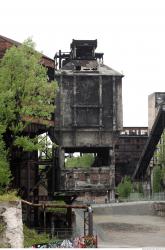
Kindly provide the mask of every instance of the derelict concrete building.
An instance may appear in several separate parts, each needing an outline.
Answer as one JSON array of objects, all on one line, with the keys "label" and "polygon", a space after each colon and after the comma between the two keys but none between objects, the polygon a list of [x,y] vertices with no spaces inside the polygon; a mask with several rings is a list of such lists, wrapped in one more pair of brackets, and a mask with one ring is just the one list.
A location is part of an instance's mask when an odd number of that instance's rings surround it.
[{"label": "derelict concrete building", "polygon": [[[59,171],[64,168],[64,154],[76,152],[85,153],[92,152],[97,156],[93,167],[112,167],[114,172],[113,153],[113,145],[114,137],[122,130],[123,122],[122,97],[122,79],[123,75],[103,64],[103,53],[96,53],[97,40],[72,40],[70,48],[71,52],[63,52],[59,51],[55,56],[55,78],[59,84],[59,93],[56,99],[55,124],[55,128],[53,132],[51,132],[51,137],[59,146],[58,158],[59,164],[55,168],[56,173],[55,176],[59,176]],[[56,178],[55,190],[56,189],[63,184],[59,184],[59,179]],[[113,187],[114,180],[110,181]],[[112,173],[112,179],[115,177]]]}]

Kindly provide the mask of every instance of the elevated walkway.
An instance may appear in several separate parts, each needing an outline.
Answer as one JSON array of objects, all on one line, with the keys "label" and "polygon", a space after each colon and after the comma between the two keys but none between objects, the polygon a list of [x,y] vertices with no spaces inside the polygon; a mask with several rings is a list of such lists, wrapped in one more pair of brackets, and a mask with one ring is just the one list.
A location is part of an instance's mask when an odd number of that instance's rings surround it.
[{"label": "elevated walkway", "polygon": [[145,146],[137,165],[137,166],[133,174],[133,179],[141,179],[144,177],[145,177],[146,172],[152,157],[153,157],[154,152],[159,141],[163,132],[165,125],[165,104],[163,104],[159,109],[159,110],[154,123],[151,131]]}]

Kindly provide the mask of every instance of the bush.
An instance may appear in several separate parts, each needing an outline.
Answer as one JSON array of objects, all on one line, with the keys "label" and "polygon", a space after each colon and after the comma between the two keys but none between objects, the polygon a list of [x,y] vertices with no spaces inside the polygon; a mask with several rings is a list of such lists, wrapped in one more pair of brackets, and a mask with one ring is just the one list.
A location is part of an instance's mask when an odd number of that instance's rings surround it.
[{"label": "bush", "polygon": [[156,193],[161,192],[162,190],[162,184],[161,186],[164,174],[161,168],[159,167],[161,166],[157,166],[154,168],[153,177],[153,192]]},{"label": "bush", "polygon": [[119,195],[119,197],[123,198],[127,198],[130,194],[132,190],[132,185],[130,177],[126,176],[125,176],[121,183],[118,185],[117,190],[117,191]]},{"label": "bush", "polygon": [[7,150],[5,148],[5,144],[2,138],[2,136],[0,133],[0,194],[3,194],[6,190],[6,189],[8,186],[11,180],[11,173],[8,160],[7,159]]},{"label": "bush", "polygon": [[33,229],[29,229],[28,227],[24,225],[24,247],[32,247],[32,245],[37,244],[48,243],[50,240],[48,234],[45,233],[39,234]]},{"label": "bush", "polygon": [[20,200],[20,197],[17,196],[17,192],[15,191],[9,191],[11,192],[7,192],[1,195],[0,196],[0,201],[15,201]]}]

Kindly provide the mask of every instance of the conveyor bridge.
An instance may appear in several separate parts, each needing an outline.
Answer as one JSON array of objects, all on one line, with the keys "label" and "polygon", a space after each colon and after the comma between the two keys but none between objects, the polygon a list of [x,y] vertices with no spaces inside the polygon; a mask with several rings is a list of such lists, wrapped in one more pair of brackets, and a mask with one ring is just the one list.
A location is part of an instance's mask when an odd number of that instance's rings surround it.
[{"label": "conveyor bridge", "polygon": [[160,139],[164,129],[165,125],[165,104],[162,104],[160,107],[158,112],[156,118],[149,136],[143,151],[139,160],[136,168],[132,177],[134,178],[132,179],[143,179],[145,176],[147,169],[152,158],[157,145]]}]

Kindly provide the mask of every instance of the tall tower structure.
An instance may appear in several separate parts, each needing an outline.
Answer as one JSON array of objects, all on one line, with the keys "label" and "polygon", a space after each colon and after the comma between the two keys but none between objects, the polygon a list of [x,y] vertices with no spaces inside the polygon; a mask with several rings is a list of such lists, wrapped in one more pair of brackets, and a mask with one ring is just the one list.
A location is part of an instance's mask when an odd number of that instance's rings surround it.
[{"label": "tall tower structure", "polygon": [[155,92],[151,94],[148,97],[148,126],[149,134],[151,130],[153,125],[158,112],[161,105],[165,103],[165,92]]},{"label": "tall tower structure", "polygon": [[[65,162],[64,157],[65,153],[75,153],[73,152],[87,153],[91,152],[95,154],[96,158],[94,165],[97,167],[103,167],[101,166],[112,168],[112,177],[109,184],[114,187],[114,173],[113,144],[114,138],[122,128],[123,124],[122,95],[122,79],[123,75],[107,66],[103,62],[103,53],[96,53],[97,44],[97,40],[72,40],[70,47],[70,52],[63,52],[59,51],[55,56],[55,78],[59,85],[59,92],[56,100],[55,123],[55,128],[53,132],[51,132],[51,138],[59,145],[58,160],[59,164],[55,168],[56,176],[59,176],[60,171],[64,168]],[[57,177],[54,186],[55,190],[64,184]]]}]

